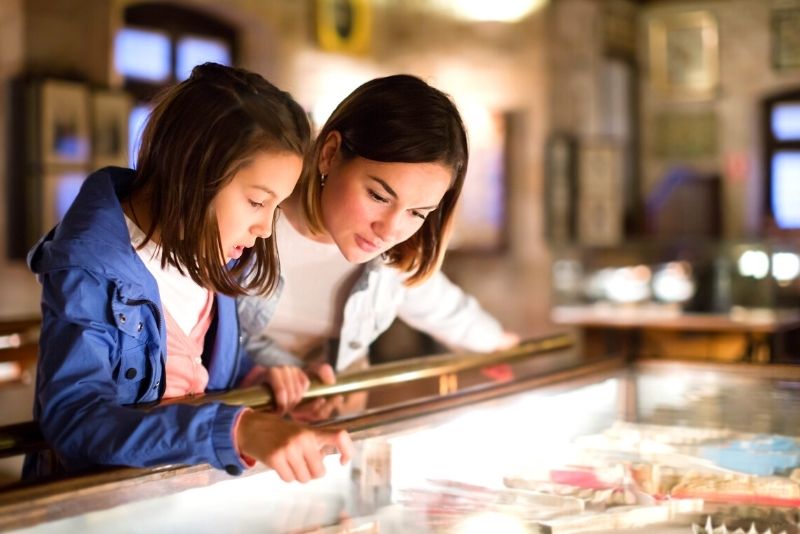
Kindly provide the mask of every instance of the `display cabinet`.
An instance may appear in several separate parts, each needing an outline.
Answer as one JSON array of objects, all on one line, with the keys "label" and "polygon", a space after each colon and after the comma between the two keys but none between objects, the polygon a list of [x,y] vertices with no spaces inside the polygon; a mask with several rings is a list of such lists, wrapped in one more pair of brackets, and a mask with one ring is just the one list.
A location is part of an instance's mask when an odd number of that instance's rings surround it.
[{"label": "display cabinet", "polygon": [[574,349],[556,344],[547,349],[487,360],[474,367],[417,367],[414,381],[400,381],[410,370],[397,368],[368,391],[367,409],[326,422],[348,427],[358,450],[351,464],[340,466],[335,455],[326,458],[327,476],[307,484],[283,484],[272,471],[257,468],[238,478],[202,466],[112,471],[28,487],[6,489],[0,496],[0,526],[24,532],[278,532],[282,533],[407,532],[632,532],[660,534],[733,530],[747,522],[744,532],[798,532],[800,492],[796,468],[800,467],[800,367],[643,360],[631,362],[616,356],[585,361]]}]

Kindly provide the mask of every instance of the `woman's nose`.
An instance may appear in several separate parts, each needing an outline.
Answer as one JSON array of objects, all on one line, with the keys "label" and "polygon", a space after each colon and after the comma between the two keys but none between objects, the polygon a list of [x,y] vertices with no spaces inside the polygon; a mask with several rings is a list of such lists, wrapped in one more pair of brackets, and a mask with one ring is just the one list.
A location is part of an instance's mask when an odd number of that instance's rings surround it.
[{"label": "woman's nose", "polygon": [[395,243],[399,241],[399,238],[403,231],[402,222],[400,215],[394,211],[390,211],[386,215],[376,222],[374,229],[377,236],[385,243]]}]

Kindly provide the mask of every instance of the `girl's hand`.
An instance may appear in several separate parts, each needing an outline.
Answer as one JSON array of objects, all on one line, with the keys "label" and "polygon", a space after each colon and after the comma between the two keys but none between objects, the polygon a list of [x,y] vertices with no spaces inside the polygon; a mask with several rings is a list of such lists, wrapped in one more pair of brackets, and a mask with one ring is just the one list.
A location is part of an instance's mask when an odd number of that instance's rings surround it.
[{"label": "girl's hand", "polygon": [[327,449],[334,448],[340,453],[342,466],[349,461],[353,453],[353,444],[346,430],[314,429],[286,420],[275,414],[248,410],[242,414],[237,430],[237,441],[240,453],[260,461],[275,470],[283,481],[290,482],[295,480],[304,483],[324,475],[325,469],[322,460]]},{"label": "girl's hand", "polygon": [[520,336],[514,332],[504,331],[501,336],[501,338],[494,350],[505,350],[510,349],[516,346],[520,343]]},{"label": "girl's hand", "polygon": [[296,406],[302,400],[304,393],[309,389],[310,381],[306,374],[301,368],[292,366],[278,366],[267,368],[264,380],[272,389],[275,406],[278,413],[284,414]]}]

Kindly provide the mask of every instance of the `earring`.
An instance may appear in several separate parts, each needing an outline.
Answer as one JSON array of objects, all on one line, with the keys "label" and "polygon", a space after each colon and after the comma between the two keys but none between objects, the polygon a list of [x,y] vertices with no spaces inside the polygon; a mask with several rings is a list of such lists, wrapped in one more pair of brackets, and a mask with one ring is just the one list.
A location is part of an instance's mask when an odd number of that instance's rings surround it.
[{"label": "earring", "polygon": [[321,174],[320,177],[320,186],[323,187],[324,187],[326,182],[327,176],[327,174]]}]

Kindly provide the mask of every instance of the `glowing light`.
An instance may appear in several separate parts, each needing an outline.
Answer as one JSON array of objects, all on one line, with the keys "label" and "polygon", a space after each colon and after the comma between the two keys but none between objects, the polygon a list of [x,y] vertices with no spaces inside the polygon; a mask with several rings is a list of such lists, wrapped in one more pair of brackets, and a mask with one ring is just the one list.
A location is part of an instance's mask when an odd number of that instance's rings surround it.
[{"label": "glowing light", "polygon": [[770,262],[769,257],[764,251],[752,250],[746,250],[739,258],[737,264],[739,274],[744,277],[752,277],[758,279],[762,279],[766,277],[770,269]]},{"label": "glowing light", "polygon": [[640,264],[639,266],[616,269],[608,279],[606,287],[606,294],[609,299],[615,302],[622,303],[638,302],[648,299],[651,293],[650,282],[652,273],[649,267]]},{"label": "glowing light", "polygon": [[778,282],[787,282],[797,278],[800,273],[800,258],[797,254],[793,253],[782,252],[773,254],[772,259],[772,275]]},{"label": "glowing light", "polygon": [[439,2],[443,10],[450,11],[454,16],[465,20],[478,21],[516,22],[524,18],[545,5],[548,0],[494,0],[490,2],[483,0],[451,0]]},{"label": "glowing light", "polygon": [[654,295],[660,300],[666,302],[683,302],[689,299],[694,293],[695,289],[695,285],[691,278],[691,267],[685,262],[670,262],[665,265],[654,274],[652,283]]}]

